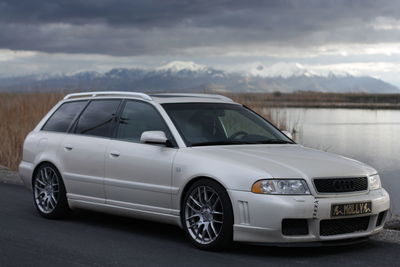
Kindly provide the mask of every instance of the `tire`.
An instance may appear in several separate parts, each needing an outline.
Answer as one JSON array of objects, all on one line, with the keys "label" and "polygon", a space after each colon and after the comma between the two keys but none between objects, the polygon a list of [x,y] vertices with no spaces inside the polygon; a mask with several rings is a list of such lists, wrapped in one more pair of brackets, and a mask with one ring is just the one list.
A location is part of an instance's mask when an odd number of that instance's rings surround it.
[{"label": "tire", "polygon": [[187,236],[194,246],[203,250],[220,251],[228,248],[232,244],[233,230],[233,214],[231,201],[225,188],[213,180],[209,179],[201,179],[192,184],[187,191],[182,203],[181,212],[181,219],[182,225]]},{"label": "tire", "polygon": [[44,163],[35,171],[32,183],[34,203],[35,206],[40,215],[46,218],[51,219],[59,219],[64,218],[68,215],[70,211],[67,200],[65,186],[63,182],[62,178],[58,170],[53,165],[48,163]]}]

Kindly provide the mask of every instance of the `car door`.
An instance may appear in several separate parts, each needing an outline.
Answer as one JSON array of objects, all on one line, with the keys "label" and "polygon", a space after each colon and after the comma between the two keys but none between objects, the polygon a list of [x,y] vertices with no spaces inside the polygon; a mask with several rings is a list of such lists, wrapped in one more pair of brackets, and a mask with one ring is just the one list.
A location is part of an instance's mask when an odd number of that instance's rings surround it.
[{"label": "car door", "polygon": [[68,189],[68,197],[72,199],[101,203],[105,203],[104,180],[104,160],[107,146],[115,123],[117,111],[121,100],[117,99],[104,99],[102,100],[94,100],[90,102],[77,120],[70,134],[66,135],[60,146],[59,156],[63,166],[63,173],[65,182]]},{"label": "car door", "polygon": [[145,131],[164,131],[170,141],[172,137],[164,120],[154,106],[146,102],[133,100],[126,100],[123,107],[116,129],[115,139],[110,141],[108,145],[105,162],[106,166],[105,173],[105,184],[107,204],[115,205],[145,211],[165,213],[170,213],[171,203],[171,193],[174,189],[171,187],[172,177],[172,165],[177,149],[171,146],[140,143],[141,134]]}]

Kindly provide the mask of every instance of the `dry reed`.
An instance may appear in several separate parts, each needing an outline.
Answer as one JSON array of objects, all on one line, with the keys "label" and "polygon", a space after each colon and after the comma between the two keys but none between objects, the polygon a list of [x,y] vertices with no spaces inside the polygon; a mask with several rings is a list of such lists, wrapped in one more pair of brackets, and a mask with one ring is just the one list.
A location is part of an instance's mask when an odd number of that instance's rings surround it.
[{"label": "dry reed", "polygon": [[5,93],[0,93],[0,164],[14,170],[16,170],[22,157],[22,148],[24,139],[28,133],[32,130],[44,115],[61,99],[62,94],[48,93],[21,94]]}]

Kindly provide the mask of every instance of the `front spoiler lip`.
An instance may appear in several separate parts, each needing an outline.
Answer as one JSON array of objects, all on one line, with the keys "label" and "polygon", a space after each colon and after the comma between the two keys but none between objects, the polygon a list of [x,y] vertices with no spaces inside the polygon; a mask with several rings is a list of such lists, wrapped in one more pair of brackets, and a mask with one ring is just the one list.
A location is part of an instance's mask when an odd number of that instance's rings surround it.
[{"label": "front spoiler lip", "polygon": [[259,246],[274,247],[294,247],[292,248],[301,247],[326,247],[345,246],[349,246],[366,242],[370,240],[371,235],[369,236],[368,236],[344,239],[336,240],[319,241],[299,242],[286,242],[280,243],[278,242],[274,243],[260,242],[262,243],[256,242],[240,242],[246,244]]}]

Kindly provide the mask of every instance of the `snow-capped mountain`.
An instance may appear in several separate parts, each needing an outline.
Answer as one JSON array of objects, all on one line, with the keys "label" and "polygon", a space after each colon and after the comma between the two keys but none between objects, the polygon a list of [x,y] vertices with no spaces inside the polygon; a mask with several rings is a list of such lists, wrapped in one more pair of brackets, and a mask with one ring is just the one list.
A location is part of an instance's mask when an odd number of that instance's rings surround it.
[{"label": "snow-capped mountain", "polygon": [[270,77],[268,78],[277,77],[286,78],[303,76],[310,77],[315,77],[344,76],[363,76],[359,73],[354,71],[350,72],[340,71],[327,69],[315,68],[310,68],[303,65],[299,63],[292,63],[281,62],[267,66],[261,63],[256,63],[249,65],[246,72],[251,76],[260,77]]},{"label": "snow-capped mountain", "polygon": [[317,76],[317,73],[308,70],[302,65],[298,63],[288,63],[280,62],[267,67],[260,63],[253,66],[249,68],[248,73],[250,76],[261,77],[279,77],[286,78],[293,77],[306,76],[310,77],[313,76]]},{"label": "snow-capped mountain", "polygon": [[173,61],[171,62],[166,64],[160,67],[156,68],[157,71],[164,71],[173,73],[177,73],[181,71],[201,72],[206,71],[207,67],[204,65],[197,64],[193,62],[183,61]]},{"label": "snow-capped mountain", "polygon": [[62,90],[66,91],[85,90],[109,90],[155,92],[201,92],[208,91],[243,92],[273,92],[277,91],[284,92],[307,91],[332,92],[356,92],[379,93],[399,93],[400,89],[379,79],[342,72],[335,72],[324,70],[311,70],[298,63],[279,63],[268,66],[258,63],[249,66],[240,72],[227,72],[192,62],[174,61],[160,67],[152,69],[138,69],[116,68],[104,73],[94,72],[81,72],[69,75],[65,74],[16,77],[0,79],[0,91],[47,91]]}]

